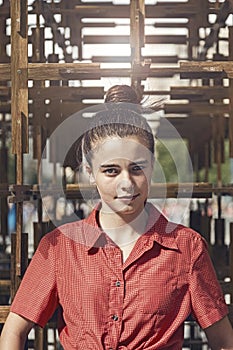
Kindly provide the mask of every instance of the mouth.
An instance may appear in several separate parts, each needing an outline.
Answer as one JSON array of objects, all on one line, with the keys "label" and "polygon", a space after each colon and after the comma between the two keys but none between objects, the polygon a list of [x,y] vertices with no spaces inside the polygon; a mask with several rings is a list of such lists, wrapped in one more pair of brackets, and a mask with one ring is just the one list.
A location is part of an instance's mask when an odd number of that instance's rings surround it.
[{"label": "mouth", "polygon": [[137,194],[133,195],[119,196],[118,196],[115,198],[121,201],[125,201],[129,202],[135,200],[139,195],[140,194]]}]

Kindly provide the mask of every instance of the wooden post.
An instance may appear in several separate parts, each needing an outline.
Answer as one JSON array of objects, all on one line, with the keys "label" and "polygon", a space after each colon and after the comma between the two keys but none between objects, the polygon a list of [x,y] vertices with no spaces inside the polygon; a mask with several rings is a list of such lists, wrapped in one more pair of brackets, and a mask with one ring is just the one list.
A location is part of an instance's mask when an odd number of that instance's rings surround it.
[{"label": "wooden post", "polygon": [[[144,25],[145,11],[145,7],[144,0],[131,0],[130,5],[130,39],[131,53],[131,57],[132,71],[137,71],[137,67],[141,65],[141,50],[145,43]],[[141,79],[137,77],[136,78],[132,72],[131,80],[131,84],[135,89],[136,91],[141,92]]]},{"label": "wooden post", "polygon": [[[229,130],[230,154],[230,158],[233,158],[233,79],[229,79],[229,96],[230,100],[229,119]],[[233,38],[233,29],[230,25],[229,28],[229,58],[232,59],[233,59],[233,46],[232,42]]]},{"label": "wooden post", "polygon": [[[27,2],[24,0],[11,1],[11,95],[12,135],[12,153],[16,154],[16,181],[17,185],[23,185],[23,153],[28,152],[28,87],[27,78],[28,74],[27,70],[28,60],[28,37],[27,14]],[[23,221],[23,202],[16,202],[17,223],[16,234],[16,276],[22,276],[22,253],[21,249]]]}]

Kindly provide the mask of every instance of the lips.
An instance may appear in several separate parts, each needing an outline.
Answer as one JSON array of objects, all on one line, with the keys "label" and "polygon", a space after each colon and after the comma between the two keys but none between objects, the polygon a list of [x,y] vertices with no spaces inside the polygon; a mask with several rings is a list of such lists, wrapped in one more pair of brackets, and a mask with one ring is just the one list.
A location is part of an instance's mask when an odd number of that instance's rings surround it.
[{"label": "lips", "polygon": [[116,199],[118,199],[122,201],[131,201],[135,199],[140,195],[138,194],[135,195],[121,196],[116,197]]}]

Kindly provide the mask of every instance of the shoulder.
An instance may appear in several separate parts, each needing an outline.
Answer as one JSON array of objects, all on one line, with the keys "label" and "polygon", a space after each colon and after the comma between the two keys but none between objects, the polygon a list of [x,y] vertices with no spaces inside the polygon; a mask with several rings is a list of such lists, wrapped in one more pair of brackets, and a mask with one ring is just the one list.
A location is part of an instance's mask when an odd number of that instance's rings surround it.
[{"label": "shoulder", "polygon": [[99,229],[98,224],[96,220],[96,210],[93,210],[87,218],[80,220],[69,222],[57,227],[52,231],[46,234],[41,241],[45,244],[50,245],[55,247],[67,245],[74,245],[79,244],[83,246],[90,246],[99,234]]},{"label": "shoulder", "polygon": [[85,220],[79,220],[81,221],[76,221],[67,223],[62,225],[55,228],[50,232],[44,235],[42,239],[41,238],[40,246],[51,246],[55,247],[65,243],[72,242],[78,242],[82,240],[83,231],[83,227],[85,224]]}]

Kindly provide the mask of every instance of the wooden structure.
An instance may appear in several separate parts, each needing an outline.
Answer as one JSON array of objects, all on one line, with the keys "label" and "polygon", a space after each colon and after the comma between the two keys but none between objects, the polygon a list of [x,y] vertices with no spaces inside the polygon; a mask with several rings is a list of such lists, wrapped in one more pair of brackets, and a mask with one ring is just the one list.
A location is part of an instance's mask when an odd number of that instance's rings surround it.
[{"label": "wooden structure", "polygon": [[[204,233],[210,244],[210,250],[225,294],[229,296],[230,310],[233,296],[232,284],[233,272],[233,243],[225,245],[225,231],[221,200],[225,196],[233,197],[233,188],[231,184],[224,184],[222,178],[222,166],[226,156],[224,146],[225,140],[229,141],[229,156],[233,159],[233,28],[227,25],[227,18],[233,14],[233,0],[218,1],[196,0],[164,2],[160,1],[132,0],[128,3],[107,2],[74,0],[46,1],[3,0],[0,4],[0,218],[1,249],[0,274],[1,297],[0,320],[3,324],[9,310],[9,300],[13,298],[28,263],[28,237],[24,230],[24,203],[36,201],[37,219],[34,223],[34,249],[41,238],[51,227],[43,218],[43,205],[38,185],[41,179],[41,166],[46,140],[50,138],[54,130],[72,114],[102,101],[107,87],[120,82],[131,84],[150,100],[165,98],[163,111],[168,120],[188,143],[195,174],[193,189],[184,184],[178,189],[184,197],[190,195],[194,198],[218,199],[218,216],[215,221],[215,239],[210,243],[210,218],[206,210],[202,216],[199,209],[190,212],[190,225]],[[16,232],[11,235],[11,259],[5,251],[7,245],[9,202],[14,204],[16,211]],[[25,181],[24,159],[27,153],[32,153],[37,169],[35,182],[28,185]],[[80,200],[81,192],[79,184],[68,185],[63,166],[63,179],[64,191],[69,199],[75,202]],[[48,347],[47,331],[36,329],[31,348],[42,350]],[[205,342],[194,337],[195,324],[190,322],[190,338],[185,341],[186,346],[199,349]],[[49,159],[54,169],[51,192],[57,178],[57,165],[60,161],[59,153],[53,150]],[[168,184],[167,197],[177,197],[177,184]],[[209,183],[209,168],[216,163],[216,183]],[[155,184],[152,188],[151,197],[158,197],[163,185]],[[13,162],[15,169],[15,179],[10,181],[9,162]],[[157,133],[162,139],[164,130],[162,121]],[[200,172],[204,169],[204,182],[200,183]],[[47,328],[55,328],[52,320]],[[233,234],[233,224],[229,232]],[[54,340],[54,350],[58,346]],[[233,321],[233,310],[230,315]]]}]

